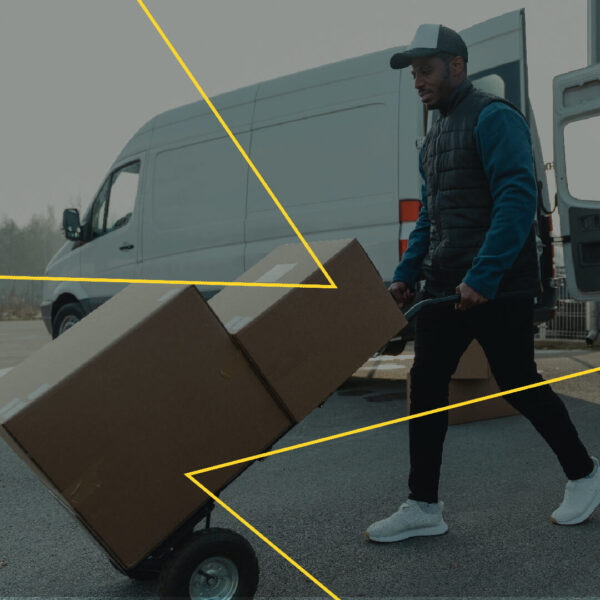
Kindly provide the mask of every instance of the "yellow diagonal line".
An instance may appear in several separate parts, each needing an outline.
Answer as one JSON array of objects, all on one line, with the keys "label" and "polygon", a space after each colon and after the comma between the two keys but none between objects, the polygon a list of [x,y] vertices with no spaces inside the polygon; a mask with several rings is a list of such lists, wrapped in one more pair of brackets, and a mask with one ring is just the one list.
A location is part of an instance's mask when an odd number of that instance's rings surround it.
[{"label": "yellow diagonal line", "polygon": [[278,547],[209,490],[195,479],[195,475],[260,458],[293,450],[304,447],[382,427],[420,417],[497,397],[506,395],[591,373],[600,371],[600,367],[597,367],[548,380],[470,400],[397,419],[362,428],[296,445],[238,460],[191,472],[185,473],[186,477],[201,489],[216,502],[231,514],[249,529],[324,591],[332,598],[340,600],[337,596]]},{"label": "yellow diagonal line", "polygon": [[[310,247],[289,217],[261,175],[256,168],[205,93],[172,45],[154,18],[141,0],[138,2],[182,67],[192,81],[232,140],[285,218],[329,282],[331,286],[317,286],[322,288],[337,289],[337,287]],[[218,498],[204,486],[195,480],[193,476],[188,475],[189,479],[199,487],[216,502],[224,508],[308,578],[335,600],[341,600],[337,596],[307,571],[226,504]],[[293,287],[318,287],[306,285],[297,285]]]},{"label": "yellow diagonal line", "polygon": [[[247,462],[262,457],[280,453],[382,427],[395,423],[462,406],[476,402],[534,387],[600,370],[600,366],[598,369],[593,369],[568,376],[534,384],[446,407],[440,408],[395,420],[335,435],[290,447],[277,450],[184,474],[209,496],[248,528],[330,596],[336,600],[340,600],[338,597],[249,523],[194,478],[194,475],[236,464]],[[329,282],[331,290],[337,287],[304,238],[291,220],[270,188],[252,162],[197,81],[164,33],[142,0],[137,0],[139,4],[177,60],[206,102],[231,139],[267,192]]]},{"label": "yellow diagonal line", "polygon": [[338,289],[330,285],[322,284],[293,284],[277,283],[247,282],[229,282],[207,281],[167,280],[135,279],[90,278],[72,277],[13,276],[0,275],[0,280],[31,280],[54,281],[100,282],[133,283],[163,284],[184,285],[208,285],[262,287],[287,288]]},{"label": "yellow diagonal line", "polygon": [[191,481],[200,488],[216,502],[231,514],[255,534],[301,572],[314,583],[327,593],[328,595],[336,600],[341,600],[336,595],[289,556],[236,512],[230,507],[199,482],[190,474],[185,474]]},{"label": "yellow diagonal line", "polygon": [[290,218],[272,191],[225,122],[189,69],[171,43],[142,0],[137,0],[139,4],[183,69],[202,96],[239,151],[245,159],[267,192],[284,216],[288,223],[301,241],[313,259],[330,283],[330,289],[337,289],[337,287],[300,232]]},{"label": "yellow diagonal line", "polygon": [[263,453],[212,466],[184,474],[188,477],[208,472],[270,456],[306,447],[376,429],[417,418],[444,411],[502,396],[516,393],[523,390],[529,389],[588,374],[600,371],[600,367],[590,369],[570,374],[545,381],[539,382],[466,401],[395,419],[325,437]]},{"label": "yellow diagonal line", "polygon": [[284,209],[264,179],[199,84],[169,40],[142,0],[136,0],[190,79],[202,96],[239,151],[245,159],[263,186],[326,278],[330,284],[291,284],[247,282],[229,282],[181,280],[130,279],[126,278],[94,278],[72,277],[22,276],[0,275],[0,280],[54,281],[100,282],[109,283],[179,284],[186,285],[205,285],[288,288],[321,289],[338,289],[336,285],[326,270]]}]

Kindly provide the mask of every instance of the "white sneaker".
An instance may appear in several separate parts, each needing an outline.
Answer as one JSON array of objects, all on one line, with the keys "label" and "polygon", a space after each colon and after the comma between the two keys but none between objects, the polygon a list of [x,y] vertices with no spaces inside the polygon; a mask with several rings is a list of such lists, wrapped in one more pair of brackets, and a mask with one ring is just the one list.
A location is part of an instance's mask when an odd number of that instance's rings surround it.
[{"label": "white sneaker", "polygon": [[366,534],[367,540],[378,542],[394,542],[417,536],[441,535],[448,531],[448,526],[444,521],[442,515],[444,503],[428,503],[409,499],[400,506],[399,510],[386,519],[374,523],[368,527]]},{"label": "white sneaker", "polygon": [[599,462],[596,457],[591,457],[594,463],[594,470],[588,476],[575,480],[569,480],[566,485],[563,501],[559,507],[552,514],[552,522],[561,525],[574,525],[585,521],[600,504],[600,473]]}]

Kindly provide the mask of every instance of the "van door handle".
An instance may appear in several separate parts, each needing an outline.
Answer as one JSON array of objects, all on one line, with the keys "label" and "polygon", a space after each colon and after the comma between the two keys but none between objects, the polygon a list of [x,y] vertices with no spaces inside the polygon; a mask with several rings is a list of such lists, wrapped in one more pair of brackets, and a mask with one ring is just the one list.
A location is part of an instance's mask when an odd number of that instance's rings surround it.
[{"label": "van door handle", "polygon": [[123,250],[129,250],[134,248],[134,245],[132,244],[125,243],[118,249]]}]

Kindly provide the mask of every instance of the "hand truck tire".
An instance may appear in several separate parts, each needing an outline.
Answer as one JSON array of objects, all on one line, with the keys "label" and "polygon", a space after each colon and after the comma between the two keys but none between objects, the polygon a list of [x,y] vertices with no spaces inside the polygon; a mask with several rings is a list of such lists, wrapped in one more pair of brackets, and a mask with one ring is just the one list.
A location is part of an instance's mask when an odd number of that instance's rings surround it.
[{"label": "hand truck tire", "polygon": [[169,557],[161,571],[159,589],[161,600],[240,600],[253,598],[258,584],[259,574],[258,560],[250,543],[242,536],[231,530],[220,528],[209,528],[193,532]]}]

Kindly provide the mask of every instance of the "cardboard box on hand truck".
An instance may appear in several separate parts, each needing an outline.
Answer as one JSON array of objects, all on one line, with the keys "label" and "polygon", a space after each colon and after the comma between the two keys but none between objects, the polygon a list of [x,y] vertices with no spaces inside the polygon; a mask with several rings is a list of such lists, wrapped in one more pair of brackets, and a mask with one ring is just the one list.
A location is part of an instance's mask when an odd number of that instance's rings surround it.
[{"label": "cardboard box on hand truck", "polygon": [[[208,303],[260,373],[287,413],[296,422],[300,421],[331,394],[373,354],[406,325],[406,320],[365,251],[356,239],[310,242],[311,248],[339,289],[276,288],[270,287],[227,287],[211,298]],[[270,282],[294,284],[325,284],[329,283],[302,243],[281,245],[236,280],[240,282]]]},{"label": "cardboard box on hand truck", "polygon": [[[470,400],[500,392],[484,352],[477,340],[473,340],[461,358],[457,367],[449,382],[449,401],[450,405]],[[503,397],[501,396],[457,408],[449,409],[448,414],[448,421],[449,425],[515,415],[520,414]],[[407,414],[410,414],[410,403],[411,379],[409,371],[407,378],[406,392],[407,396]],[[435,378],[435,371],[430,375]]]},{"label": "cardboard box on hand truck", "polygon": [[[211,500],[183,474],[263,452],[333,392],[352,372],[402,328],[406,321],[362,247],[354,240],[315,243],[314,247],[339,289],[227,288],[210,303],[235,334],[234,340],[195,287],[132,284],[0,379],[0,434],[123,569],[132,570]],[[296,283],[328,283],[309,253],[301,244],[280,247],[243,276],[245,281],[280,281]],[[198,476],[200,481],[215,495],[251,463],[244,463]]]},{"label": "cardboard box on hand truck", "polygon": [[[18,454],[37,473],[59,499],[80,520],[119,565],[130,570],[211,498],[191,483],[184,473],[262,452],[291,427],[292,422],[280,408],[195,287],[132,284],[0,379],[0,433]],[[215,494],[251,463],[244,463],[200,475],[198,480]]]}]

